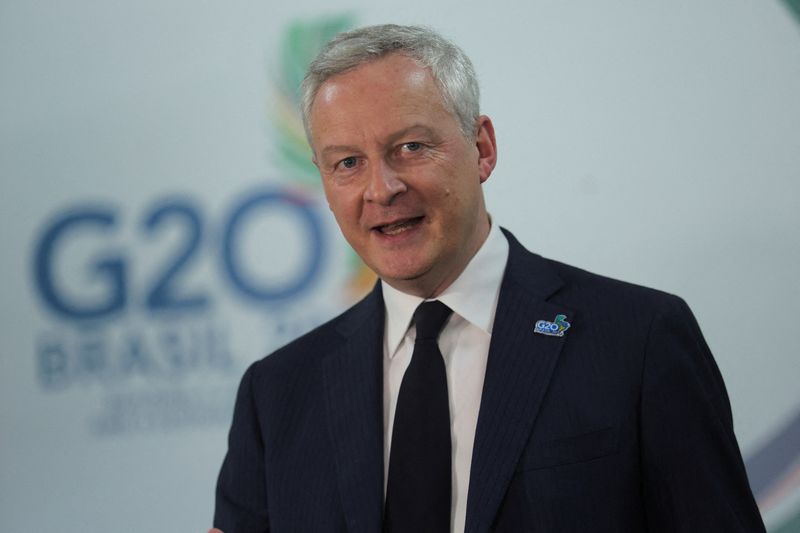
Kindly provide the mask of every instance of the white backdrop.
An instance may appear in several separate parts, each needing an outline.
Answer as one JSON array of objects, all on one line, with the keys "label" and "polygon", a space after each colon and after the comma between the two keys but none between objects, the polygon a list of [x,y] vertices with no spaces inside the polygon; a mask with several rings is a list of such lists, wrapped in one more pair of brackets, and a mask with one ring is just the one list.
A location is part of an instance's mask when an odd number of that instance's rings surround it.
[{"label": "white backdrop", "polygon": [[498,2],[468,6],[452,1],[360,2],[332,5],[318,0],[287,2],[52,2],[4,2],[0,7],[0,296],[0,530],[32,532],[198,532],[210,526],[215,478],[223,456],[235,388],[246,365],[345,307],[369,282],[338,234],[299,141],[292,88],[317,44],[339,28],[386,22],[430,24],[463,46],[475,63],[482,85],[484,111],[495,119],[500,164],[485,187],[490,212],[531,250],[596,272],[678,293],[692,305],[728,385],[738,436],[760,504],[772,532],[800,531],[800,343],[795,322],[800,315],[800,101],[800,24],[787,1],[710,0],[705,2]]}]

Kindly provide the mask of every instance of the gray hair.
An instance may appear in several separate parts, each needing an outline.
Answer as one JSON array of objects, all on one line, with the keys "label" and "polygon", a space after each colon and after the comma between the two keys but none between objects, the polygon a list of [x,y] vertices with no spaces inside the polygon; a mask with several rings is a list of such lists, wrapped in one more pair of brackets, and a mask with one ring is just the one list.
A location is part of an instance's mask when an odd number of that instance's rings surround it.
[{"label": "gray hair", "polygon": [[309,118],[311,107],[321,85],[331,77],[393,53],[398,53],[411,57],[422,66],[430,69],[445,104],[458,121],[463,134],[469,139],[474,138],[476,131],[476,122],[479,116],[479,88],[473,65],[463,50],[431,29],[420,26],[403,26],[388,24],[360,28],[339,34],[325,46],[309,66],[301,87],[301,110],[304,128],[310,142],[311,136]]}]

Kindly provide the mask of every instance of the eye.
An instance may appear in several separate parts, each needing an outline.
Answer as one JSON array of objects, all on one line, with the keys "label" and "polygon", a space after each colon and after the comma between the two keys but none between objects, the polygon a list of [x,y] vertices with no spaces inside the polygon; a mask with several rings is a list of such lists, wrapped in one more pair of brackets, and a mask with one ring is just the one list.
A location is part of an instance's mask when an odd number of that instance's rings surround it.
[{"label": "eye", "polygon": [[346,169],[352,169],[356,167],[358,162],[356,157],[351,156],[343,159],[338,163],[338,167],[339,166]]},{"label": "eye", "polygon": [[408,151],[413,152],[419,151],[422,147],[422,144],[418,142],[409,142],[403,144],[403,148]]}]

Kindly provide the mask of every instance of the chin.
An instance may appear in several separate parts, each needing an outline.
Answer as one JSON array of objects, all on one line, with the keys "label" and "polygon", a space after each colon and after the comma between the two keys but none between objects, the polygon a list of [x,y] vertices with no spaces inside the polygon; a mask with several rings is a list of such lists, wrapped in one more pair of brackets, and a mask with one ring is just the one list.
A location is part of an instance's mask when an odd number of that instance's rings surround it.
[{"label": "chin", "polygon": [[433,270],[435,262],[428,250],[405,250],[400,253],[376,253],[364,261],[380,278],[387,281],[410,282],[423,278]]},{"label": "chin", "polygon": [[384,280],[389,281],[412,281],[420,278],[423,274],[417,271],[397,270],[385,269],[387,270],[377,271],[379,277]]},{"label": "chin", "polygon": [[383,279],[412,280],[417,278],[424,274],[427,270],[420,265],[412,264],[405,264],[378,262],[370,265],[373,270]]}]

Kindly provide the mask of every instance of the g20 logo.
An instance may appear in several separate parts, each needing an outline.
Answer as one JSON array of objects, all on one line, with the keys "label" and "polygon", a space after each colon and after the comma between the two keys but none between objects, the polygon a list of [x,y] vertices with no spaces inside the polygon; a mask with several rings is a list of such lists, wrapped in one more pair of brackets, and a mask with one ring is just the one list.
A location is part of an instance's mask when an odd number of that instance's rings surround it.
[{"label": "g20 logo", "polygon": [[[311,200],[290,191],[275,189],[251,194],[233,206],[215,233],[220,236],[217,267],[236,293],[259,304],[288,300],[308,289],[320,272],[325,249],[321,220]],[[119,209],[99,205],[71,209],[52,220],[44,229],[35,246],[33,262],[35,285],[45,305],[62,318],[74,320],[102,319],[118,315],[131,305],[129,279],[135,255],[130,257],[118,251],[121,226]],[[158,202],[146,210],[136,229],[138,236],[144,239],[154,239],[168,226],[177,226],[181,235],[179,244],[163,263],[144,291],[143,305],[149,311],[190,311],[207,309],[212,297],[201,289],[191,291],[179,290],[190,266],[197,261],[204,246],[216,244],[206,236],[208,222],[194,203],[184,198]],[[249,225],[256,217],[277,213],[298,221],[306,251],[302,265],[294,271],[292,277],[279,283],[268,283],[254,278],[241,263],[241,243]],[[97,238],[103,251],[86,266],[89,279],[100,281],[103,286],[102,298],[81,298],[58,287],[58,246],[80,234],[92,234]]]}]

